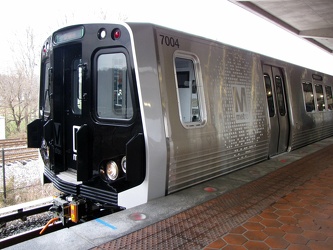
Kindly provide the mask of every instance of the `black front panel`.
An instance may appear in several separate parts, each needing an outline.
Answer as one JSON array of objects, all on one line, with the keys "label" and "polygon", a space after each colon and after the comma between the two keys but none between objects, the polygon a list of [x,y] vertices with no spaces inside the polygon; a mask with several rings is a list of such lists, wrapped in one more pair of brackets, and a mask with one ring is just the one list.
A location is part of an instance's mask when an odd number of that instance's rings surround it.
[{"label": "black front panel", "polygon": [[[93,196],[89,190],[105,190],[105,192],[117,193],[137,185],[143,181],[145,174],[145,146],[136,84],[133,66],[130,37],[126,29],[120,26],[106,25],[101,26],[97,24],[70,27],[56,32],[46,43],[51,44],[48,50],[42,54],[41,98],[40,103],[41,119],[36,124],[41,127],[35,137],[40,140],[42,155],[47,170],[45,175],[63,191],[75,192],[84,196]],[[30,142],[35,145],[40,143],[35,139]],[[103,29],[110,36],[102,36]],[[65,174],[70,176],[71,180],[66,179]]]}]

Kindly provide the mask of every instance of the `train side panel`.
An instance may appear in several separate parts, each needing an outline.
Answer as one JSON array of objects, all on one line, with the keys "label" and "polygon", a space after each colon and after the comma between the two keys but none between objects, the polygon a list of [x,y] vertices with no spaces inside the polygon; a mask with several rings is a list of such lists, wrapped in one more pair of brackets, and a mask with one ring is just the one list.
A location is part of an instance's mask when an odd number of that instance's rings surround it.
[{"label": "train side panel", "polygon": [[[333,135],[333,120],[332,105],[331,101],[323,99],[323,96],[332,96],[332,93],[329,94],[329,90],[332,89],[333,80],[332,77],[309,69],[305,69],[298,66],[290,65],[287,71],[290,78],[288,87],[290,92],[289,102],[290,100],[290,108],[294,112],[292,113],[293,119],[292,130],[290,140],[290,146],[291,150],[298,148],[323,139]],[[315,80],[316,75],[320,80]]]},{"label": "train side panel", "polygon": [[[332,85],[332,77],[298,66],[223,44],[154,25],[138,24],[130,24],[135,42],[135,48],[140,101],[146,138],[147,175],[144,184],[121,194],[122,200],[131,200],[127,197],[135,197],[139,193],[140,199],[149,200],[163,195],[164,191],[168,194],[218,176],[265,160],[271,156],[304,146],[332,135],[332,115],[327,102],[325,110],[319,111],[315,108],[314,112],[307,112],[303,82],[312,83],[316,96],[315,86],[319,82],[312,77],[317,74],[323,77],[320,83],[323,87]],[[272,69],[272,82],[278,71],[284,93],[286,118],[282,150],[278,142],[282,140],[273,136],[282,133],[281,127],[275,128],[270,117],[264,78],[265,72],[265,65]],[[277,147],[277,151],[273,155],[269,149]],[[282,112],[277,106],[275,116]],[[319,105],[314,97],[313,106]],[[276,106],[280,105],[277,99]]]},{"label": "train side panel", "polygon": [[[263,67],[263,73],[265,76],[265,65],[269,65],[281,69],[284,79],[286,102],[289,121],[289,134],[288,151],[293,150],[323,139],[333,135],[333,122],[332,91],[333,77],[319,72],[296,65],[285,62],[272,58],[261,55]],[[275,132],[273,123],[270,125],[273,134]],[[272,134],[270,134],[270,145],[272,145]]]},{"label": "train side panel", "polygon": [[[268,153],[268,127],[266,97],[263,81],[260,57],[253,53],[208,41],[181,33],[157,28],[156,30],[162,103],[168,147],[168,194],[172,192],[258,162],[267,159]],[[182,59],[192,61],[195,79],[188,77],[188,83],[183,83],[184,73],[187,69],[182,69]],[[186,107],[186,91],[188,91],[188,101],[193,103],[189,105],[191,109],[199,108],[199,115],[193,111],[191,120],[184,115]]]}]

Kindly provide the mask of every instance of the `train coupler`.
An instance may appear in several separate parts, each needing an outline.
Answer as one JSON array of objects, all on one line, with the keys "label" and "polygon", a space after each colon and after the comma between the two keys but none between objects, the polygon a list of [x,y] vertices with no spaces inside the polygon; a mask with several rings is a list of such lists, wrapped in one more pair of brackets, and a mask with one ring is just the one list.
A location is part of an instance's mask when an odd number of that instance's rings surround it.
[{"label": "train coupler", "polygon": [[81,199],[76,197],[63,195],[58,196],[53,199],[53,204],[50,208],[50,211],[53,213],[54,217],[58,217],[61,221],[64,226],[65,226],[70,222],[76,223],[80,222],[80,220],[85,218],[86,216],[87,218],[87,210],[88,212],[87,205],[85,199]]}]

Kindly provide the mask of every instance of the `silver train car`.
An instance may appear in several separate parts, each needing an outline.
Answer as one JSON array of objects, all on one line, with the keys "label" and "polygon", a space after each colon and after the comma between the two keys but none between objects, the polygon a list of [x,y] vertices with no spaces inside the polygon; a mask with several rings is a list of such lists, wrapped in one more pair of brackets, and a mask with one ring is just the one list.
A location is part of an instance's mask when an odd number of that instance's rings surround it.
[{"label": "silver train car", "polygon": [[97,204],[122,208],[132,207],[227,173],[265,160],[272,156],[292,150],[333,135],[333,106],[332,91],[333,77],[322,73],[237,48],[204,38],[151,24],[137,23],[120,24],[85,24],[68,27],[57,31],[45,41],[41,54],[40,117],[28,125],[28,146],[39,148],[43,159],[45,180],[52,182],[65,195],[56,199],[54,209],[59,215],[75,222],[85,216],[82,207],[90,209]]}]

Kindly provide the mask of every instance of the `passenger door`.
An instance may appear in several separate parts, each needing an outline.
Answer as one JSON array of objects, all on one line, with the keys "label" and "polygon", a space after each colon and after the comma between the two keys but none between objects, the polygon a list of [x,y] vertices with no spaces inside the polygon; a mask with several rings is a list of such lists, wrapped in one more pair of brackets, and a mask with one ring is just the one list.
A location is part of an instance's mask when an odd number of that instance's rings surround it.
[{"label": "passenger door", "polygon": [[288,147],[289,137],[289,122],[288,111],[286,101],[287,100],[286,96],[284,80],[282,69],[274,66],[268,65],[263,65],[264,82],[265,82],[267,98],[269,115],[271,129],[269,147],[269,156],[276,155],[287,151]]}]

